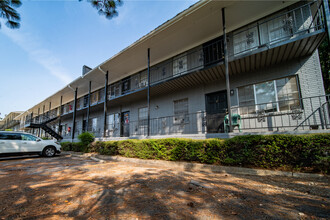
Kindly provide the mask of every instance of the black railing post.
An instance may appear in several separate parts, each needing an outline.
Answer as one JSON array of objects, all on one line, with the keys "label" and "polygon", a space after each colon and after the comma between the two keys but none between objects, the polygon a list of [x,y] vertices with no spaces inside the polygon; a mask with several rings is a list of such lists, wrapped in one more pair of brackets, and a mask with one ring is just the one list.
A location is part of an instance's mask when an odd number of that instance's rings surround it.
[{"label": "black railing post", "polygon": [[148,48],[147,57],[148,55],[148,65],[147,63],[148,67],[147,66],[148,70],[148,83],[147,98],[148,114],[148,123],[147,132],[147,136],[150,136],[150,48]]},{"label": "black railing post", "polygon": [[228,63],[228,59],[227,42],[226,29],[225,12],[225,8],[222,8],[222,13],[223,31],[224,50],[224,55],[225,59],[224,60],[225,68],[226,86],[227,98],[228,114],[229,126],[229,130],[227,131],[231,132],[232,130],[232,126],[231,109],[230,90],[229,72]]},{"label": "black railing post", "polygon": [[103,137],[106,137],[106,129],[107,131],[106,126],[107,122],[106,118],[107,112],[107,95],[108,79],[108,70],[105,75],[105,83],[104,94],[105,92],[104,97],[105,97],[104,102],[104,122],[103,133]]},{"label": "black railing post", "polygon": [[71,133],[72,131],[72,142],[74,139],[75,135],[76,119],[76,114],[77,98],[77,93],[78,89],[77,86],[74,92],[74,102],[73,117],[73,123]]},{"label": "black railing post", "polygon": [[325,128],[324,123],[324,121],[322,113],[321,106],[318,108],[318,110],[320,118],[321,126],[323,130]]},{"label": "black railing post", "polygon": [[91,88],[91,81],[89,81],[89,87],[88,94],[88,98],[87,103],[88,101],[87,106],[87,113],[86,126],[86,130],[84,131],[88,131],[89,124],[90,110],[90,104]]},{"label": "black railing post", "polygon": [[61,136],[62,134],[62,128],[61,124],[62,110],[62,106],[63,96],[61,96],[60,99],[59,114],[59,118],[58,131]]}]

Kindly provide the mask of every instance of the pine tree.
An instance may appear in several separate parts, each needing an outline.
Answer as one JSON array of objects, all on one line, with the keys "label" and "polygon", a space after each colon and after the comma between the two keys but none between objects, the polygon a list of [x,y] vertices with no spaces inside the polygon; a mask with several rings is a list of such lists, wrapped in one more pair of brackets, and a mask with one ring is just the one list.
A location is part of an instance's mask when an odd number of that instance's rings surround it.
[{"label": "pine tree", "polygon": [[[20,7],[22,3],[21,2],[20,0],[0,0],[0,18],[4,18],[6,21],[6,26],[12,29],[19,28],[20,26],[20,16],[18,13],[18,12],[14,9]],[[0,24],[0,29],[1,27],[1,22]]]}]

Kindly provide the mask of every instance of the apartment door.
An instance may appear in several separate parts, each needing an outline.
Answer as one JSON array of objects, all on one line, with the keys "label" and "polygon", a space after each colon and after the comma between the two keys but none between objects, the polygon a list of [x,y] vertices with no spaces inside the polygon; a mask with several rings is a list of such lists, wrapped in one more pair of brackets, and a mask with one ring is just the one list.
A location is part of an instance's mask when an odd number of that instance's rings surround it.
[{"label": "apartment door", "polygon": [[223,133],[224,131],[224,118],[226,114],[227,108],[227,101],[226,90],[222,91],[221,91],[205,95],[206,108],[206,112],[207,132],[210,133]]},{"label": "apartment door", "polygon": [[87,126],[86,128],[87,124],[87,121],[85,120],[83,120],[82,125],[82,131],[85,132],[87,131]]},{"label": "apartment door", "polygon": [[130,133],[130,112],[128,111],[121,113],[121,136],[124,137],[129,137]]}]

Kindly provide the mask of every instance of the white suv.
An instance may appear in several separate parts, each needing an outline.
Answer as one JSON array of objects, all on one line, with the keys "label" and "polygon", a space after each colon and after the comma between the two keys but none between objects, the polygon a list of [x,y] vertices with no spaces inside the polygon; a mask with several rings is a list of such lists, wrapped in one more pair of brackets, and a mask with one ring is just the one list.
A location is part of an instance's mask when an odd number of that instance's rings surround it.
[{"label": "white suv", "polygon": [[16,132],[0,131],[0,155],[13,154],[37,154],[42,155],[48,157],[52,157],[57,153],[61,153],[61,146],[58,141],[50,140],[43,140],[40,138],[35,136],[28,133],[20,132]]}]

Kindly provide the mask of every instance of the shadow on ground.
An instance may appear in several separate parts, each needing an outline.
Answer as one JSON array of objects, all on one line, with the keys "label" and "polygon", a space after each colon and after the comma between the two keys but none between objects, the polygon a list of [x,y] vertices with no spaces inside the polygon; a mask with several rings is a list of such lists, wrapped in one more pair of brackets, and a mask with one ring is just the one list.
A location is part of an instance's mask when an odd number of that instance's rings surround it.
[{"label": "shadow on ground", "polygon": [[77,158],[66,156],[51,158],[32,158],[0,160],[0,218],[9,219],[25,218],[32,219],[61,219],[65,218],[116,219],[138,218],[157,219],[272,219],[323,218],[330,218],[329,188],[327,180],[315,180],[280,177],[264,177],[240,175],[219,174],[204,172],[199,173],[148,166],[139,166],[135,164],[119,162],[100,163],[87,159]]}]

